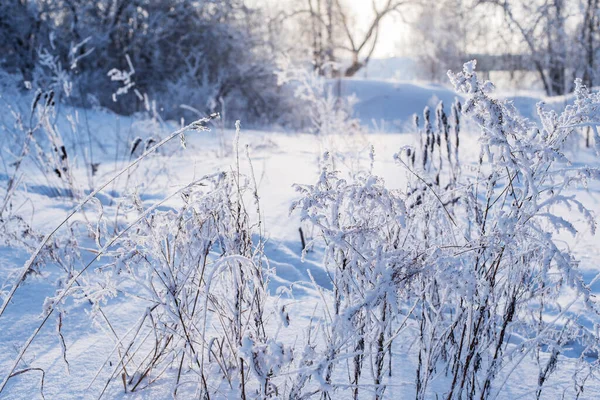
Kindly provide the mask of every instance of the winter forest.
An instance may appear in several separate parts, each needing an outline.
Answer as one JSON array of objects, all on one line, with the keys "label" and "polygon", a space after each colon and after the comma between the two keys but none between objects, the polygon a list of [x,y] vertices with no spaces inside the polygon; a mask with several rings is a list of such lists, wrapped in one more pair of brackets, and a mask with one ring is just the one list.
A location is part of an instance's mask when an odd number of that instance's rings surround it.
[{"label": "winter forest", "polygon": [[427,400],[600,399],[600,237],[596,236],[600,207],[600,0],[0,0],[0,399],[136,399]]}]

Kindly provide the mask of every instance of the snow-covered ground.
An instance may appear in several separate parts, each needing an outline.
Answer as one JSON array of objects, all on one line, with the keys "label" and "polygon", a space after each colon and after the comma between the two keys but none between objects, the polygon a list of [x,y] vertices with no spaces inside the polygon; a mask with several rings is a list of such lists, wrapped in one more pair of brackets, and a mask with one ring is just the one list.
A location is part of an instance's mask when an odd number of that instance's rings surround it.
[{"label": "snow-covered ground", "polygon": [[[439,84],[425,82],[364,79],[346,79],[332,84],[344,96],[356,96],[356,103],[354,107],[356,117],[360,119],[362,124],[375,132],[408,132],[412,130],[412,118],[414,114],[422,114],[423,108],[428,105],[433,110],[441,100],[447,107],[461,96],[446,86]],[[547,99],[542,91],[524,90],[517,90],[507,91],[501,90],[496,93],[497,98],[511,101],[523,116],[532,119],[537,119],[537,104],[542,101],[557,111],[561,110],[568,104],[572,104],[574,95],[557,96]]]},{"label": "snow-covered ground", "polygon": [[[415,143],[417,139],[407,123],[413,113],[420,112],[426,104],[433,108],[440,99],[450,105],[456,96],[451,90],[438,85],[390,83],[383,81],[352,80],[342,82],[343,94],[357,94],[356,115],[375,131],[352,137],[336,136],[321,137],[307,134],[247,131],[242,128],[240,140],[242,150],[247,144],[258,186],[267,242],[264,252],[277,272],[270,291],[296,284],[288,306],[291,324],[280,332],[280,338],[291,343],[297,338],[320,299],[310,285],[312,277],[318,285],[328,288],[332,285],[321,263],[322,255],[318,248],[302,259],[298,215],[290,212],[290,205],[298,196],[292,185],[314,183],[320,172],[319,161],[326,150],[336,154],[337,166],[347,176],[368,164],[371,144],[375,151],[374,173],[383,177],[388,188],[403,188],[408,178],[407,172],[397,165],[393,156],[402,146]],[[62,322],[62,332],[67,348],[68,365],[64,362],[56,321],[47,324],[27,352],[20,367],[42,368],[45,374],[43,392],[46,399],[98,398],[114,368],[111,353],[115,345],[114,336],[126,336],[133,323],[132,316],[137,316],[144,307],[142,300],[119,293],[102,308],[116,333],[108,332],[104,327],[91,323],[88,316],[89,306],[70,304]],[[143,162],[127,180],[123,178],[109,187],[112,192],[123,193],[135,187],[147,208],[198,177],[231,168],[235,162],[233,148],[236,133],[215,128],[210,132],[191,132],[186,135],[187,149],[180,149],[176,144]],[[0,322],[0,375],[7,371],[24,343],[40,323],[42,309],[46,296],[52,296],[61,273],[56,267],[48,266],[37,276],[30,276],[18,291]],[[144,129],[133,119],[96,111],[85,111],[94,144],[94,161],[100,164],[93,185],[98,185],[127,161],[127,142]],[[72,200],[56,195],[39,174],[27,173],[19,197],[28,200],[23,203],[32,226],[43,233],[49,232],[73,206]],[[410,343],[402,343],[395,348],[394,375],[386,392],[388,399],[414,398],[416,355]],[[600,270],[600,239],[592,235],[582,223],[576,238],[563,234],[560,238],[581,260],[580,268],[590,282]],[[535,398],[537,368],[526,360],[511,376],[498,398],[506,399]],[[170,399],[174,383],[169,379],[159,379],[146,389],[133,393],[125,393],[118,378],[106,388],[105,398],[142,399]],[[32,399],[40,397],[41,369],[13,377],[0,397],[4,399]],[[30,256],[23,251],[10,248],[0,248],[0,283],[11,284],[16,272]],[[546,385],[543,399],[573,398],[571,370],[561,368]],[[600,184],[595,183],[586,189],[573,192],[596,216],[600,214]],[[461,148],[463,160],[476,161],[479,149],[475,137],[466,134]],[[590,149],[575,146],[577,163],[600,166],[600,162]],[[532,115],[532,106],[540,99],[532,96],[511,99],[525,115]],[[600,382],[591,381],[580,399],[596,399],[600,392]],[[446,378],[441,373],[430,388],[432,399],[436,392],[442,393]],[[177,398],[192,398],[194,393],[183,386]],[[86,170],[80,167],[77,173],[78,181],[86,182]],[[147,129],[161,129],[159,137],[168,133],[168,127],[147,126]],[[249,173],[249,165],[244,155],[242,162],[243,172]],[[600,294],[600,281],[593,286],[594,294]],[[574,363],[569,357],[561,357],[559,363]],[[105,206],[108,212],[113,205],[107,200]],[[569,210],[557,210],[566,216]]]}]

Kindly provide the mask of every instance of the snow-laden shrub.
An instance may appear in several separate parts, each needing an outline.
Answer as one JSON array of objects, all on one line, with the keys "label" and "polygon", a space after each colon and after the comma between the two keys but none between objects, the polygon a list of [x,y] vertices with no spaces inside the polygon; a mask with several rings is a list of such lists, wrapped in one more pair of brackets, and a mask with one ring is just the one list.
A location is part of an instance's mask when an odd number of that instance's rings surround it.
[{"label": "snow-laden shrub", "polygon": [[[148,300],[147,312],[141,317],[140,328],[124,348],[136,348],[147,340],[148,333],[152,338],[152,344],[144,353],[131,354],[124,352],[112,376],[126,375],[127,384],[132,392],[152,382],[167,367],[178,367],[177,385],[184,374],[188,386],[190,370],[197,376],[198,391],[208,397],[217,387],[243,399],[252,389],[266,396],[275,390],[270,383],[273,365],[265,364],[264,358],[277,347],[285,360],[287,349],[266,335],[264,317],[267,298],[268,271],[260,244],[253,241],[251,224],[241,197],[247,185],[232,173],[221,173],[203,180],[181,193],[183,206],[171,211],[157,211],[144,218],[136,228],[129,231],[119,239],[111,255],[114,261],[110,265],[110,281],[118,288],[132,287],[142,289],[136,294]],[[132,357],[137,360],[136,367],[122,368],[123,361]],[[246,387],[250,381],[260,380],[260,387]],[[139,201],[135,201],[140,215],[145,212]]]},{"label": "snow-laden shrub", "polygon": [[[110,285],[81,289],[83,294],[98,304],[119,290],[144,298],[147,306],[138,320],[134,333],[119,348],[119,359],[108,381],[121,377],[129,391],[143,389],[162,376],[166,369],[176,369],[174,397],[182,385],[196,385],[196,391],[201,398],[209,398],[220,392],[238,398],[269,398],[281,392],[285,379],[276,379],[280,369],[287,367],[293,359],[292,349],[278,340],[273,328],[280,324],[279,319],[273,320],[274,300],[269,297],[268,287],[271,270],[264,255],[258,196],[252,180],[239,173],[239,153],[237,169],[205,177],[180,192],[182,206],[166,211],[153,210],[149,213],[134,196],[127,213],[134,212],[135,229],[126,229],[114,244],[114,249],[106,254],[113,261],[100,267]],[[257,208],[258,220],[251,216],[245,205],[249,198]]]},{"label": "snow-laden shrub", "polygon": [[[35,261],[65,264],[65,277],[58,280],[55,294],[45,300],[40,326],[22,349],[9,374],[3,377],[1,392],[10,378],[28,371],[16,369],[22,356],[53,314],[60,321],[70,298],[77,304],[90,306],[96,323],[117,340],[105,363],[111,367],[102,395],[111,383],[122,382],[125,391],[140,391],[165,375],[173,379],[173,397],[184,386],[194,385],[200,397],[209,398],[220,392],[241,399],[274,397],[283,390],[286,380],[278,376],[280,369],[289,367],[293,357],[292,349],[277,339],[274,332],[281,322],[274,312],[275,300],[270,297],[267,289],[272,272],[263,253],[262,222],[254,178],[241,175],[236,141],[237,168],[205,177],[193,182],[157,204],[146,209],[136,193],[116,204],[118,224],[111,226],[112,215],[105,215],[102,205],[89,196],[80,203],[79,209],[89,202],[86,212],[94,210],[94,220],[70,225],[70,239],[92,237],[97,248],[92,250],[94,257],[88,261],[77,254],[78,244],[74,243],[63,252],[55,251],[64,258],[46,260],[52,234],[45,238],[23,270],[26,275]],[[139,315],[134,315],[127,334],[119,338],[103,310],[104,305],[120,292],[144,301]],[[119,174],[124,174],[137,162],[172,138],[182,138],[186,130],[206,130],[204,124],[211,118],[206,118],[171,134],[141,155]],[[11,290],[4,297],[0,315],[20,285],[22,279],[17,279]],[[180,206],[163,211],[159,206],[176,196]],[[59,323],[58,334],[62,345],[63,357],[68,368],[68,354]],[[257,220],[245,206],[249,200],[256,208]],[[85,229],[77,229],[81,223]]]},{"label": "snow-laden shrub", "polygon": [[316,360],[310,370],[320,384],[320,389],[326,392],[332,390],[332,376],[338,360],[353,355],[351,365],[347,367],[354,396],[358,397],[360,379],[365,369],[370,370],[378,398],[384,393],[383,379],[389,371],[388,362],[393,320],[399,317],[396,285],[403,274],[412,274],[414,253],[402,246],[402,232],[405,227],[406,207],[404,202],[396,193],[388,191],[380,179],[367,173],[357,175],[352,183],[340,177],[338,172],[332,170],[326,153],[324,167],[316,185],[295,186],[303,198],[292,205],[292,209],[298,209],[303,220],[308,221],[316,227],[325,243],[324,265],[332,278],[333,292],[333,304],[327,306],[327,320],[323,360]]},{"label": "snow-laden shrub", "polygon": [[[72,44],[66,58],[72,67],[63,67],[59,57],[44,49],[40,49],[32,80],[24,83],[14,76],[7,77],[3,84],[8,87],[11,83],[21,85],[28,91],[24,93],[17,89],[3,93],[1,99],[9,111],[0,121],[3,137],[0,156],[3,160],[3,172],[6,176],[6,185],[0,186],[0,239],[4,244],[32,251],[43,236],[27,222],[33,219],[35,208],[25,192],[30,191],[35,195],[39,195],[76,201],[82,198],[85,191],[93,189],[99,165],[93,158],[92,139],[89,128],[84,132],[85,123],[80,116],[80,111],[72,106],[76,97],[73,83],[74,67],[82,56],[76,54],[77,45]],[[76,174],[76,168],[84,166],[88,187],[82,182],[81,175]],[[48,246],[49,254],[62,247],[56,242]],[[65,253],[50,257],[58,261]],[[87,136],[86,140],[73,140],[83,135]]]},{"label": "snow-laden shrub", "polygon": [[[325,263],[332,277],[334,305],[327,328],[330,332],[326,347],[314,358],[327,360],[328,369],[322,380],[331,384],[331,369],[343,367],[350,356],[355,360],[348,372],[348,385],[328,386],[329,391],[361,388],[361,371],[369,371],[372,378],[380,376],[362,364],[364,355],[379,360],[378,355],[395,341],[410,342],[417,338],[416,398],[429,398],[432,381],[445,375],[444,398],[487,398],[498,393],[527,356],[539,366],[537,397],[541,395],[545,383],[557,368],[568,368],[557,360],[574,342],[580,345],[578,365],[572,371],[575,393],[582,393],[582,382],[597,369],[597,341],[596,332],[585,327],[573,305],[582,303],[593,320],[599,310],[571,252],[558,243],[556,232],[578,232],[573,222],[555,214],[556,207],[564,206],[596,231],[594,216],[568,190],[600,177],[600,171],[589,167],[573,167],[560,147],[577,128],[590,125],[595,130],[600,99],[577,82],[576,103],[558,114],[539,107],[540,125],[520,117],[512,105],[492,98],[493,84],[477,80],[472,61],[459,73],[449,75],[457,90],[467,96],[461,112],[480,127],[481,154],[472,174],[448,172],[447,184],[440,184],[442,153],[458,166],[457,145],[445,147],[426,117],[425,138],[420,162],[415,161],[415,147],[403,148],[395,158],[414,178],[405,193],[387,191],[379,178],[366,173],[349,182],[338,178],[335,171],[324,170],[316,185],[299,187],[303,198],[298,202],[302,218],[311,222],[319,231],[325,250]],[[387,336],[406,325],[405,314],[412,328]],[[560,296],[568,294],[574,300],[564,305]],[[429,151],[434,141],[440,155]],[[381,341],[368,335],[381,331]],[[384,348],[365,350],[381,342]],[[386,386],[378,386],[377,397]],[[438,121],[444,120],[439,109]]]},{"label": "snow-laden shrub", "polygon": [[311,71],[306,68],[291,66],[288,59],[280,62],[280,69],[278,73],[278,79],[279,85],[290,85],[294,90],[294,95],[306,111],[306,115],[298,114],[307,120],[298,122],[306,125],[311,132],[323,136],[327,136],[335,134],[354,135],[361,132],[360,122],[352,116],[354,98],[345,98],[335,94],[336,81],[332,79],[327,79],[319,74],[318,71]]},{"label": "snow-laden shrub", "polygon": [[21,192],[27,187],[23,184],[27,177],[38,176],[38,182],[44,182],[46,185],[39,185],[37,190],[49,196],[76,199],[80,194],[80,188],[73,173],[74,157],[65,144],[62,132],[55,123],[57,112],[57,98],[59,97],[54,90],[43,91],[38,89],[33,96],[29,110],[23,111],[16,103],[8,103],[8,108],[11,112],[1,126],[5,134],[0,156],[4,160],[3,172],[6,177],[6,184],[0,187],[0,241],[5,245],[33,250],[42,236],[36,232],[27,221],[31,218],[32,208],[27,199],[23,197]]},{"label": "snow-laden shrub", "polygon": [[[15,271],[9,279],[12,283],[1,284],[0,293],[3,301],[0,305],[0,318],[10,305],[15,294],[20,288],[28,275],[34,272],[36,267],[41,264],[53,264],[59,266],[64,272],[64,276],[57,281],[55,295],[47,298],[43,307],[42,321],[37,329],[30,336],[20,350],[16,359],[0,384],[0,392],[3,391],[9,379],[32,369],[16,370],[29,347],[52,316],[58,316],[58,333],[63,344],[63,357],[66,361],[64,341],[61,332],[62,321],[61,317],[65,301],[77,295],[96,308],[104,316],[96,301],[103,299],[93,292],[98,287],[102,288],[101,293],[110,292],[111,282],[96,282],[94,286],[87,283],[87,273],[99,258],[112,248],[122,236],[159,206],[160,202],[149,209],[132,224],[125,227],[115,226],[113,232],[106,228],[110,225],[101,202],[95,197],[109,185],[128,173],[141,162],[173,139],[178,138],[185,144],[185,131],[207,131],[206,123],[219,115],[212,115],[182,127],[148,148],[138,157],[132,160],[110,178],[93,190],[76,204],[51,232],[43,236],[33,233],[28,234],[35,239],[34,244],[29,243],[27,250],[31,251],[31,256],[19,271]],[[91,251],[96,255],[88,262],[81,257],[78,241],[87,237],[94,240],[97,249]],[[85,219],[83,232],[76,226],[83,222],[75,220],[74,215],[81,215]],[[91,205],[95,205],[94,220],[89,220],[86,215]],[[67,228],[66,240],[61,240],[64,236],[57,233],[64,227]],[[52,96],[45,96],[46,107],[52,106]],[[11,220],[1,219],[9,227],[15,227]],[[34,111],[41,96],[36,96],[32,109]],[[119,211],[117,206],[116,214],[117,224]],[[11,201],[10,190],[7,198]],[[63,150],[58,154],[64,154]],[[193,186],[194,182],[188,186]]]},{"label": "snow-laden shrub", "polygon": [[[366,128],[362,126],[359,119],[355,117],[354,112],[355,96],[341,96],[341,78],[336,79],[323,77],[318,70],[311,70],[290,65],[289,60],[280,62],[280,69],[278,73],[279,83],[293,92],[301,112],[296,113],[297,125],[316,135],[322,148],[327,149],[329,160],[324,160],[325,163],[344,164],[354,173],[359,172],[362,167],[360,165],[370,148],[366,135]],[[326,66],[335,71],[335,64],[330,63]]]}]

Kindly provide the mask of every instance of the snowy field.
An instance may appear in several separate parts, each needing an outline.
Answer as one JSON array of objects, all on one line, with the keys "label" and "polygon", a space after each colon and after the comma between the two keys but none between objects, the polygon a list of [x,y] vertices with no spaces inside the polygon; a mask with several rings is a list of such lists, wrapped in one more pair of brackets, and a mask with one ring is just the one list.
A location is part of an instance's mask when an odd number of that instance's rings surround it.
[{"label": "snowy field", "polygon": [[[132,221],[131,208],[119,199],[135,193],[144,211],[160,203],[157,211],[177,210],[182,204],[182,195],[170,196],[194,180],[223,171],[237,172],[236,155],[242,175],[252,177],[259,196],[261,225],[255,234],[263,236],[264,256],[271,269],[266,308],[275,310],[269,319],[287,315],[290,321],[269,322],[270,335],[301,356],[304,351],[310,324],[326,323],[325,313],[332,308],[332,272],[323,261],[326,246],[318,240],[303,257],[299,227],[306,241],[319,237],[318,230],[301,221],[301,212],[290,212],[292,204],[302,196],[293,185],[313,185],[320,177],[326,151],[342,177],[351,181],[360,171],[371,170],[390,191],[404,191],[416,178],[394,158],[404,146],[422,146],[410,118],[428,105],[434,110],[441,99],[448,109],[457,95],[450,89],[437,85],[357,80],[344,82],[343,93],[357,95],[356,114],[366,129],[348,136],[343,133],[324,136],[302,133],[245,130],[243,120],[238,143],[235,131],[221,129],[217,120],[209,132],[189,131],[185,134],[186,148],[182,148],[178,137],[103,189],[91,205],[75,215],[67,227],[84,232],[99,220],[116,221],[115,226],[124,226]],[[162,369],[154,369],[133,389],[120,375],[124,347],[152,302],[145,299],[145,291],[127,280],[114,285],[104,282],[102,265],[112,268],[110,256],[100,257],[85,280],[102,299],[96,304],[80,292],[66,298],[60,306],[60,318],[54,313],[37,334],[49,306],[47,297],[55,297],[65,278],[65,270],[54,261],[40,266],[21,283],[0,321],[0,379],[4,379],[29,336],[37,335],[14,370],[32,369],[11,378],[0,396],[4,399],[98,399],[164,399],[169,398],[188,399],[197,397],[198,376],[191,366],[179,369],[179,359],[160,364]],[[68,149],[79,160],[71,165],[73,177],[85,190],[74,197],[30,164],[19,175],[22,180],[12,203],[35,232],[49,233],[89,191],[107,180],[142,152],[130,152],[135,137],[162,139],[179,127],[174,123],[165,123],[115,115],[104,111],[62,109],[58,115],[57,125],[62,132],[69,132],[71,125],[64,115],[74,115],[90,134],[62,134]],[[534,353],[514,351],[528,338],[516,336],[509,338],[506,350],[509,355],[492,386],[490,399],[530,399],[536,397],[540,367],[534,360]],[[572,251],[586,283],[591,283],[591,299],[600,293],[600,282],[596,282],[600,257],[600,240],[576,211],[558,203],[551,212],[572,221],[577,233],[559,232],[553,235],[560,248]],[[386,381],[385,399],[408,399],[416,397],[415,378],[419,354],[417,325],[411,322],[415,317],[402,308],[400,315],[408,315],[402,337],[414,337],[413,341],[395,341],[389,350],[391,371]],[[574,373],[584,367],[578,362],[583,348],[577,343],[564,343],[557,361],[559,366],[544,384],[543,399],[575,399]],[[0,252],[0,288],[5,298],[31,254],[24,247],[1,247]],[[479,128],[465,122],[460,145],[461,172],[476,180],[479,155]],[[586,148],[582,134],[568,142],[565,155],[575,162],[573,167],[600,167],[600,160],[592,148]],[[596,224],[600,213],[600,181],[591,181],[587,188],[566,188],[562,195],[574,197],[590,210]],[[556,301],[593,333],[600,320],[564,289]],[[67,228],[60,231],[64,246],[75,246],[84,266],[106,242],[106,237],[95,243],[92,235],[80,235],[77,244],[68,244]],[[433,369],[425,398],[444,398],[453,374]],[[352,398],[347,386],[350,362],[342,361],[332,375],[332,386],[340,385],[331,398]],[[512,98],[524,115],[531,117],[540,98],[532,95]],[[579,399],[597,399],[600,395],[600,383],[594,372],[589,377]],[[360,380],[361,398],[371,398],[378,393],[367,371]],[[225,387],[216,387],[211,398],[238,398]],[[282,381],[300,367],[295,364],[280,369]],[[246,206],[257,219],[252,193],[245,193]],[[136,342],[128,352],[143,351],[153,340]],[[91,176],[83,158],[91,156],[98,170]],[[544,316],[545,321],[558,321],[561,309]],[[569,98],[550,101],[560,109]],[[593,365],[598,354],[586,354]],[[218,375],[213,364],[205,372]],[[144,362],[132,356],[131,366]],[[24,99],[21,103],[25,109],[31,99]],[[215,325],[209,323],[207,337]],[[6,185],[10,176],[1,176]]]}]

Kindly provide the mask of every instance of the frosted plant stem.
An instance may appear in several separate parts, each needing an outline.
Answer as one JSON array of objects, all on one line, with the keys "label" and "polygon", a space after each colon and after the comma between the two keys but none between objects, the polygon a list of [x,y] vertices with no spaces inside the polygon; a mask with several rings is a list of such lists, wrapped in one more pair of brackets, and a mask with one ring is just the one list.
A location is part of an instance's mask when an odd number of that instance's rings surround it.
[{"label": "frosted plant stem", "polygon": [[52,236],[74,215],[82,209],[84,205],[88,203],[93,198],[102,190],[126,172],[128,171],[148,156],[153,153],[159,148],[171,140],[181,135],[188,130],[209,130],[202,124],[216,117],[217,116],[211,116],[196,121],[174,132],[146,151],[138,158],[122,169],[111,178],[92,192],[75,207],[68,214],[51,232],[46,235],[21,270],[18,278],[13,285],[9,293],[6,297],[0,309],[0,317],[2,316],[12,298],[19,287],[24,280],[31,267],[42,250]]},{"label": "frosted plant stem", "polygon": [[[146,210],[141,216],[129,225],[122,231],[108,242],[83,269],[70,279],[60,295],[55,299],[54,304],[60,303],[67,295],[70,289],[81,275],[97,260],[123,235],[163,204],[168,200],[192,186],[200,184],[204,177],[180,189]],[[43,320],[24,344],[13,364],[0,385],[0,394],[4,390],[5,386],[29,347],[55,310],[53,305],[47,312]],[[171,134],[171,138],[177,136]]]}]

